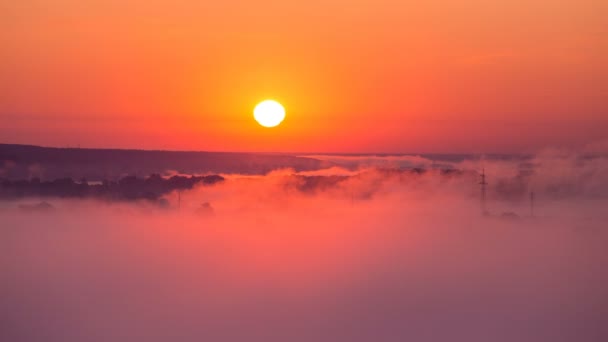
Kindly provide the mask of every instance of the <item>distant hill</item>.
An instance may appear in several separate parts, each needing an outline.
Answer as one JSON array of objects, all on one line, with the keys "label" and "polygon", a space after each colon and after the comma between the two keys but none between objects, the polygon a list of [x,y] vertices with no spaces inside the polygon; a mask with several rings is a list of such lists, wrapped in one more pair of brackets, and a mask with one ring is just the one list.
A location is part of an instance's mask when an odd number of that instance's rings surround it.
[{"label": "distant hill", "polygon": [[125,175],[146,176],[155,173],[164,173],[170,171],[186,174],[230,173],[251,174],[263,174],[278,168],[292,168],[298,171],[314,170],[330,164],[316,159],[283,154],[169,151],[67,148],[54,148],[26,145],[0,144],[0,178],[13,179],[28,179],[34,177],[42,179],[54,179],[68,177],[75,179],[85,178],[90,181],[101,180],[115,180]]}]

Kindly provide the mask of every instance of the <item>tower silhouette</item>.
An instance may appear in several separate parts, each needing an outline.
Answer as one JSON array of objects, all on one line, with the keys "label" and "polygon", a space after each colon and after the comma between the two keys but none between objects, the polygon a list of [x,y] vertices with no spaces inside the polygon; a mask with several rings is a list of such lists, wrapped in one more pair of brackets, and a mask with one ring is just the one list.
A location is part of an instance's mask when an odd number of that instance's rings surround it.
[{"label": "tower silhouette", "polygon": [[534,217],[534,204],[535,196],[533,191],[531,192],[530,193],[530,217]]},{"label": "tower silhouette", "polygon": [[486,206],[486,185],[488,184],[486,180],[485,169],[486,168],[482,169],[480,185],[481,185],[481,203],[480,201],[482,215],[488,215],[487,209]]}]

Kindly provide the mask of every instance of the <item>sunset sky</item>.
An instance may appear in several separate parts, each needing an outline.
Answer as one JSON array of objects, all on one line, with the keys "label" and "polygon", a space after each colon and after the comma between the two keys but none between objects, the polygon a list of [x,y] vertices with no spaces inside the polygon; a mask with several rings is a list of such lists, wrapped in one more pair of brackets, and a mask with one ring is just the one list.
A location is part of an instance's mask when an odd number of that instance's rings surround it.
[{"label": "sunset sky", "polygon": [[[254,1],[248,0],[199,1],[189,0],[13,0],[0,3],[0,142],[63,146],[225,151],[422,153],[427,152],[523,152],[551,146],[576,148],[608,138],[608,1],[598,0],[431,0],[427,1],[369,0]],[[282,102],[288,114],[284,122],[276,128],[263,128],[253,120],[253,106],[266,98]]]}]

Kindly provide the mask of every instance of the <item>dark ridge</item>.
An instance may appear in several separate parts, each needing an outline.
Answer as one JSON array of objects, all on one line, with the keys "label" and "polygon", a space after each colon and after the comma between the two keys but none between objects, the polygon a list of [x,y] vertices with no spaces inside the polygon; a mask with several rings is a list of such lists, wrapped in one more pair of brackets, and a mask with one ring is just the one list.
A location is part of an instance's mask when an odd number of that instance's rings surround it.
[{"label": "dark ridge", "polygon": [[134,175],[143,176],[155,173],[163,174],[170,170],[182,174],[210,174],[227,173],[250,174],[264,174],[273,170],[283,168],[292,168],[297,171],[313,170],[325,167],[330,164],[311,158],[282,154],[242,153],[222,152],[202,152],[106,149],[55,148],[26,145],[0,144],[0,176],[9,179],[27,179],[35,177],[45,180],[64,178],[80,179],[84,177],[90,180],[118,179],[125,175]]}]

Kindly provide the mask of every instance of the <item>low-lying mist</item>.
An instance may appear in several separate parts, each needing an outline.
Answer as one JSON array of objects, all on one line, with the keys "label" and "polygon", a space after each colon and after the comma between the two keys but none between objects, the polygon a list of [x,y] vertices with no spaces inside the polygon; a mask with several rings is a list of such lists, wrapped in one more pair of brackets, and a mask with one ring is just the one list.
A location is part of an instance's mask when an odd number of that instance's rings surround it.
[{"label": "low-lying mist", "polygon": [[[18,205],[42,200],[33,198],[3,204],[0,213],[0,341],[468,341],[605,341],[608,336],[606,321],[608,310],[608,217],[604,211],[608,202],[608,176],[605,159],[584,159],[552,154],[540,155],[526,162],[459,161],[457,174],[434,169],[423,172],[396,172],[367,165],[297,173],[291,170],[278,170],[263,176],[224,175],[227,181],[167,195],[168,207],[148,202],[125,203],[89,200],[43,199],[52,205],[52,210],[24,210]],[[478,170],[484,167],[488,176],[488,215],[481,215]],[[530,191],[536,194],[533,210],[528,199]]]}]

